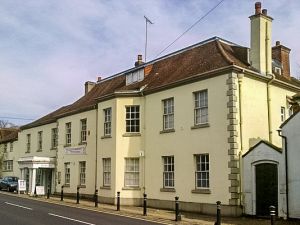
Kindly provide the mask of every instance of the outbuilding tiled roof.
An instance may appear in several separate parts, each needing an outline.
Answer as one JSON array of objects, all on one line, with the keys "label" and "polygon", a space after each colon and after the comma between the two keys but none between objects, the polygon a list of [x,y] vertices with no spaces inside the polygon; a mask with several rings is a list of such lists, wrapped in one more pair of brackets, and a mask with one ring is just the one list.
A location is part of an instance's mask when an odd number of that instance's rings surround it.
[{"label": "outbuilding tiled roof", "polygon": [[[21,127],[21,129],[25,129],[42,125],[54,122],[59,118],[92,109],[97,107],[97,102],[107,96],[113,96],[114,93],[119,92],[127,92],[139,90],[143,87],[146,94],[156,91],[162,88],[168,88],[173,84],[191,78],[199,78],[210,72],[212,72],[230,67],[234,65],[250,70],[257,71],[248,64],[248,51],[249,49],[224,40],[216,37],[210,39],[162,57],[146,63],[139,66],[120,73],[105,79],[97,83],[88,93],[72,104],[63,107],[31,123]],[[136,69],[145,69],[145,77],[141,82],[137,82],[126,86],[126,74]]]}]

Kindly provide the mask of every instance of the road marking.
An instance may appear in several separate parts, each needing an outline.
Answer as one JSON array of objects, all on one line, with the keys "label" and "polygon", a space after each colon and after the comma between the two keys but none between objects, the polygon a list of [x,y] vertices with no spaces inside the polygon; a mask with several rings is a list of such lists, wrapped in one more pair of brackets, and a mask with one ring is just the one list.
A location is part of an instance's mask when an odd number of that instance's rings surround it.
[{"label": "road marking", "polygon": [[60,215],[49,213],[48,214],[48,215],[61,218],[73,221],[85,224],[92,225],[96,225],[91,223],[90,223],[78,220],[67,217],[62,216]]},{"label": "road marking", "polygon": [[31,208],[27,207],[15,204],[7,202],[4,203],[6,204],[18,207],[23,208],[29,210],[34,210]]}]

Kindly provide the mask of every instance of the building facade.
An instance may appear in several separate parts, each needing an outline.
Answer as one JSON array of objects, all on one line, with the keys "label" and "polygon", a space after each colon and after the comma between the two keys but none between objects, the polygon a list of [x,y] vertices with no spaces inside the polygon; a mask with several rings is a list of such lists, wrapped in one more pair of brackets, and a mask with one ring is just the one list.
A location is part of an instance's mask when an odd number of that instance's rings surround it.
[{"label": "building facade", "polygon": [[292,110],[291,98],[300,91],[300,82],[291,76],[288,68],[283,64],[282,55],[288,59],[287,49],[278,42],[275,47],[271,47],[271,29],[272,19],[256,4],[255,13],[251,18],[251,48],[244,47],[222,39],[215,37],[146,63],[142,62],[140,57],[133,68],[97,82],[86,82],[84,96],[72,104],[61,108],[21,128],[14,153],[10,158],[16,164],[12,173],[28,181],[29,193],[33,194],[36,184],[51,188],[52,193],[60,191],[63,184],[65,193],[75,194],[78,186],[82,195],[92,195],[97,188],[101,202],[115,204],[116,192],[121,191],[121,204],[141,205],[143,193],[147,193],[149,207],[173,208],[174,197],[179,196],[182,210],[214,214],[216,201],[221,201],[223,205],[222,212],[227,215],[241,215],[244,203],[242,188],[243,175],[240,157],[252,147],[251,143],[257,138],[265,139],[276,145],[281,146],[281,140],[276,131]]}]

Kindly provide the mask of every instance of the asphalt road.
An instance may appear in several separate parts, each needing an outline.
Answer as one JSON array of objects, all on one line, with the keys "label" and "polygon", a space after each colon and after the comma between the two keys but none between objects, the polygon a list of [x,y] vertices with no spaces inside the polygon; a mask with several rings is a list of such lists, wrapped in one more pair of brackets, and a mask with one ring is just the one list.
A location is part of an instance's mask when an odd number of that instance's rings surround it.
[{"label": "asphalt road", "polygon": [[0,193],[0,224],[13,225],[84,225],[132,225],[157,225],[158,223],[151,222],[114,215],[97,212],[81,209],[64,206],[43,202],[27,199],[21,198],[14,196],[7,195]]}]

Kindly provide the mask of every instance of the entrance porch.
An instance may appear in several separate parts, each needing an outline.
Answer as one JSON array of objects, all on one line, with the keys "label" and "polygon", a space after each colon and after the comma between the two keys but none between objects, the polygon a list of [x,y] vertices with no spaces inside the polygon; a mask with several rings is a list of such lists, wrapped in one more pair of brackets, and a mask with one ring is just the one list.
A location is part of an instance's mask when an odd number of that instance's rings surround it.
[{"label": "entrance porch", "polygon": [[55,182],[55,164],[56,160],[55,158],[47,157],[43,157],[32,156],[28,157],[23,157],[18,160],[19,167],[21,171],[21,175],[20,179],[25,180],[26,180],[26,182],[27,188],[26,186],[27,191],[30,195],[34,195],[35,193],[36,186],[43,186],[46,194],[48,186],[50,188],[50,192],[52,193],[54,192]]}]

